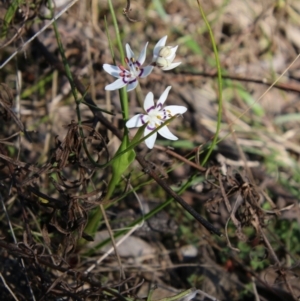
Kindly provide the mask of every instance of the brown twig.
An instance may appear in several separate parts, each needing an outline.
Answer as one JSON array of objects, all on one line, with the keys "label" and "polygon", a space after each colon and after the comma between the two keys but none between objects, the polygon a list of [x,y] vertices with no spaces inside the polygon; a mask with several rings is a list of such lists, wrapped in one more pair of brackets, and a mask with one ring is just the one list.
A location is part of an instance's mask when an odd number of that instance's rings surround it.
[{"label": "brown twig", "polygon": [[188,204],[178,195],[173,191],[165,181],[161,178],[156,173],[151,167],[149,163],[142,156],[137,154],[136,158],[140,165],[143,167],[144,171],[148,173],[165,191],[169,195],[173,198],[187,211],[200,223],[209,231],[219,236],[222,236],[222,233],[211,224],[205,219]]},{"label": "brown twig", "polygon": [[123,9],[123,13],[130,22],[140,22],[141,20],[132,19],[129,15],[128,15],[131,10],[130,5],[130,0],[127,0],[127,4],[125,8]]},{"label": "brown twig", "polygon": [[[172,79],[173,82],[182,83],[190,82],[205,77],[215,78],[218,76],[215,71],[211,72],[196,72],[180,70],[181,71],[171,71]],[[270,87],[273,84],[263,79],[252,78],[239,76],[233,74],[226,75],[222,74],[222,79],[228,79],[237,81],[242,82],[253,83],[262,85]],[[293,92],[300,93],[300,89],[299,84],[280,83],[276,83],[273,87],[280,90]],[[169,75],[153,74],[153,73],[149,75],[151,79],[155,78],[159,80],[164,76],[168,76]]]},{"label": "brown twig", "polygon": [[[168,154],[190,166],[201,172],[205,172],[208,170],[204,167],[195,163],[180,155],[168,148],[162,146],[158,146],[158,145],[154,147],[157,149],[159,149]],[[197,153],[198,146],[195,150],[197,156],[198,152]]]}]

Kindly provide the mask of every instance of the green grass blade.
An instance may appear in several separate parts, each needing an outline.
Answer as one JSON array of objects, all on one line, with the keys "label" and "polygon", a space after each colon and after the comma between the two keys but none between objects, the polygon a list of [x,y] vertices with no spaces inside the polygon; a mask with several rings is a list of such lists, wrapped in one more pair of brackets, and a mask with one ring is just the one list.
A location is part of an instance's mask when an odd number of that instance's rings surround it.
[{"label": "green grass blade", "polygon": [[10,5],[4,17],[2,30],[1,33],[0,38],[2,38],[6,37],[8,30],[8,28],[18,8],[22,3],[22,0],[13,0]]},{"label": "green grass blade", "polygon": [[213,33],[209,23],[204,12],[200,3],[200,1],[196,1],[198,2],[199,10],[201,14],[208,29],[209,34],[211,41],[215,57],[217,69],[218,77],[218,101],[219,105],[218,110],[217,127],[216,130],[212,143],[203,161],[203,165],[207,162],[213,150],[217,143],[218,139],[218,135],[220,131],[220,128],[222,116],[222,76],[220,63],[219,59],[218,52]]}]

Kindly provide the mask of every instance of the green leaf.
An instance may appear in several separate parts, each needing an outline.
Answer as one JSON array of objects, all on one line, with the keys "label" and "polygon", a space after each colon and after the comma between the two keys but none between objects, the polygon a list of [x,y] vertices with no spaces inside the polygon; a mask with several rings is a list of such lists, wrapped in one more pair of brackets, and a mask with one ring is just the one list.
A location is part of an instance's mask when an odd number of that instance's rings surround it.
[{"label": "green leaf", "polygon": [[[114,175],[118,175],[120,178],[123,173],[124,173],[135,158],[135,153],[133,149],[131,149],[120,156],[113,161],[112,165],[113,173]],[[129,140],[128,135],[125,135],[121,144],[116,154],[116,155],[121,152],[128,148],[130,143],[129,144]]]}]

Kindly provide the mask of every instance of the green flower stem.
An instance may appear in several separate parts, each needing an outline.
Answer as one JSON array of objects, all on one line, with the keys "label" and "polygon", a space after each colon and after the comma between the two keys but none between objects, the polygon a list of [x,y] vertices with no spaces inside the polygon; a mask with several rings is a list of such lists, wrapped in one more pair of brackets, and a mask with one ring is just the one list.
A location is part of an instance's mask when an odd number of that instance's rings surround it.
[{"label": "green flower stem", "polygon": [[139,83],[138,84],[136,88],[136,94],[138,102],[140,107],[143,108],[144,106],[143,107],[144,102],[144,98],[143,95],[142,90]]},{"label": "green flower stem", "polygon": [[[116,34],[117,43],[121,58],[121,61],[124,66],[125,64],[125,57],[123,49],[122,41],[121,40],[120,33],[116,17],[113,6],[111,0],[108,0],[108,3],[114,26]],[[123,119],[126,121],[129,117],[128,98],[126,89],[125,87],[119,90],[121,103]],[[128,133],[125,129],[125,135]]]}]

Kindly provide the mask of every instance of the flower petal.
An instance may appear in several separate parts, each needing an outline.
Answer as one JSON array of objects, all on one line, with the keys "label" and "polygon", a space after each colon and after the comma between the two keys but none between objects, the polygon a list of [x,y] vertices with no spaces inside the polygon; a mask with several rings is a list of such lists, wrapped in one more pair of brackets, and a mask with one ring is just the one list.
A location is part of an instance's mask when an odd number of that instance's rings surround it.
[{"label": "flower petal", "polygon": [[153,132],[153,130],[149,129],[146,127],[144,132],[144,136],[146,136],[150,133],[152,132],[153,133],[150,137],[145,140],[145,142],[146,146],[150,149],[152,149],[155,143],[157,136],[157,132]]},{"label": "flower petal", "polygon": [[144,105],[143,105],[145,112],[150,113],[148,112],[155,108],[154,100],[154,96],[152,92],[149,92],[146,96],[146,97],[144,101]]},{"label": "flower petal", "polygon": [[131,91],[131,90],[135,89],[138,83],[137,79],[135,79],[135,80],[129,83],[127,87],[127,92]]},{"label": "flower petal", "polygon": [[178,114],[184,114],[187,110],[188,109],[184,106],[170,105],[172,106],[167,106],[164,108],[166,111],[170,111],[171,115],[174,116]]},{"label": "flower petal", "polygon": [[153,60],[154,62],[159,54],[160,49],[165,46],[167,38],[167,36],[165,36],[159,40],[155,46],[153,50]]},{"label": "flower petal", "polygon": [[142,50],[139,56],[138,61],[141,65],[144,63],[146,56],[146,52],[148,44],[148,41]]},{"label": "flower petal", "polygon": [[154,67],[152,66],[147,66],[142,68],[143,70],[143,71],[140,76],[140,78],[144,78],[148,76],[152,71]]},{"label": "flower petal", "polygon": [[171,61],[173,61],[176,55],[176,52],[178,48],[178,45],[170,48],[171,52],[169,56],[168,56],[165,58]]},{"label": "flower petal", "polygon": [[161,106],[161,108],[167,98],[168,95],[170,90],[172,87],[173,86],[168,86],[162,94],[159,99],[156,106],[157,107]]},{"label": "flower petal", "polygon": [[143,114],[138,114],[130,118],[126,123],[126,127],[129,128],[141,127],[142,126],[148,121],[148,116]]},{"label": "flower petal", "polygon": [[103,67],[104,70],[111,75],[115,77],[120,78],[120,74],[122,71],[119,67],[114,65],[104,64]]},{"label": "flower petal", "polygon": [[164,71],[170,70],[175,68],[181,64],[181,62],[176,62],[178,63],[172,63],[170,66],[162,68],[163,72]]},{"label": "flower petal", "polygon": [[159,131],[158,129],[158,133],[165,138],[171,140],[178,140],[178,137],[177,137],[171,133],[167,126],[163,126]]},{"label": "flower petal", "polygon": [[131,58],[134,58],[134,53],[131,49],[130,45],[127,43],[126,46],[126,51],[127,57],[130,61]]},{"label": "flower petal", "polygon": [[123,80],[123,78],[120,78],[118,79],[114,82],[110,84],[105,87],[105,90],[110,90],[110,91],[119,89],[125,86],[126,84]]}]

